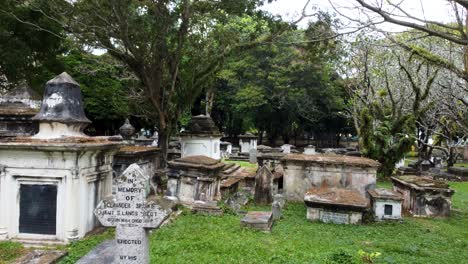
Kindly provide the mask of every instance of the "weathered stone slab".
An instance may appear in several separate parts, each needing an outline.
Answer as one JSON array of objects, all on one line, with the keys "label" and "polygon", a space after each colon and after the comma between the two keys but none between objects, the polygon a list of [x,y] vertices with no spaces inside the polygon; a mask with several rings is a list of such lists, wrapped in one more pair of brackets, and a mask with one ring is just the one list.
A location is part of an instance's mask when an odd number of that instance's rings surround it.
[{"label": "weathered stone slab", "polygon": [[216,203],[217,202],[210,202],[196,201],[193,206],[192,209],[192,213],[207,215],[223,216],[223,212],[222,208],[218,207]]},{"label": "weathered stone slab", "polygon": [[273,222],[273,216],[272,212],[261,212],[256,211],[252,212],[248,212],[245,216],[241,221],[242,226],[263,231],[271,231],[271,229]]},{"label": "weathered stone slab", "polygon": [[63,257],[68,253],[66,251],[56,250],[34,250],[14,262],[13,264],[49,264],[56,263]]}]

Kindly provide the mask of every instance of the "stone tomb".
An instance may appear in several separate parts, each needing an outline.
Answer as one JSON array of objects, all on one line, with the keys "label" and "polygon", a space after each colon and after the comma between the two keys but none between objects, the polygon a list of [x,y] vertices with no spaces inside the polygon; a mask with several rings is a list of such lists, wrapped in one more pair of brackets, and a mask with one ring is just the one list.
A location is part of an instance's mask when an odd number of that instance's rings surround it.
[{"label": "stone tomb", "polygon": [[313,221],[320,221],[325,223],[346,224],[357,224],[361,223],[364,210],[368,207],[368,200],[356,190],[352,190],[337,188],[331,188],[324,187],[320,188],[314,188],[309,190],[304,197],[304,201],[307,207],[307,219]]},{"label": "stone tomb", "polygon": [[273,224],[273,216],[272,212],[268,212],[252,211],[253,212],[248,212],[241,221],[242,226],[262,231],[270,232]]},{"label": "stone tomb", "polygon": [[410,212],[413,216],[432,217],[437,216],[442,217],[446,217],[450,215],[451,207],[451,198],[455,191],[449,188],[448,184],[443,181],[432,180],[432,179],[419,176],[409,175],[411,176],[399,176],[391,178],[393,185],[393,190],[403,195],[403,210]]},{"label": "stone tomb", "polygon": [[239,140],[240,150],[240,152],[245,153],[250,153],[250,150],[253,149],[257,149],[257,136],[252,134],[253,133],[246,133],[246,134],[238,136]]},{"label": "stone tomb", "polygon": [[150,146],[145,146],[127,145],[120,148],[116,154],[114,158],[113,169],[118,177],[130,164],[136,163],[144,170],[146,174],[150,175],[151,178],[159,168],[161,161],[161,152],[159,148]]},{"label": "stone tomb", "polygon": [[211,117],[203,115],[193,116],[189,123],[186,130],[180,134],[181,140],[181,153],[182,157],[202,155],[218,160],[221,159],[221,151],[220,147],[222,134],[219,131]]},{"label": "stone tomb", "polygon": [[32,117],[38,113],[41,104],[40,100],[41,98],[30,88],[25,84],[20,85],[6,94],[0,96],[0,137],[27,136],[34,135],[37,131],[38,127],[37,123],[32,121]]},{"label": "stone tomb", "polygon": [[402,202],[403,198],[399,193],[389,190],[381,188],[378,188],[373,190],[369,190],[368,192],[371,199],[371,207],[373,211],[376,221],[389,220],[402,220]]},{"label": "stone tomb", "polygon": [[302,201],[306,192],[311,188],[320,188],[324,183],[328,187],[332,188],[334,187],[338,188],[353,189],[359,192],[362,196],[366,196],[369,189],[375,189],[377,169],[380,165],[380,163],[371,159],[339,155],[322,155],[288,154],[280,160],[284,170],[283,183],[284,194],[287,200]]},{"label": "stone tomb", "polygon": [[201,201],[205,202],[210,201],[219,201],[221,198],[220,186],[221,180],[221,171],[223,170],[224,164],[214,159],[204,156],[189,156],[168,162],[168,184],[166,196],[170,199],[177,200],[184,204],[191,205],[196,201]]},{"label": "stone tomb", "polygon": [[170,212],[163,209],[153,201],[147,201],[147,196],[149,192],[149,176],[144,173],[138,165],[132,164],[125,170],[121,176],[117,178],[117,192],[114,197],[105,199],[100,202],[95,211],[95,214],[102,225],[110,227],[116,226],[116,242],[114,263],[126,263],[145,264],[149,263],[149,251],[148,228],[158,228],[168,216]]},{"label": "stone tomb", "polygon": [[91,122],[86,118],[83,108],[80,87],[68,74],[63,73],[46,83],[42,108],[33,119],[39,121],[39,133],[31,137],[14,137],[0,140],[0,239],[17,239],[27,243],[40,243],[45,240],[49,243],[67,243],[81,238],[95,227],[97,223],[93,213],[96,205],[102,198],[111,194],[112,182],[112,168],[113,156],[121,145],[116,139],[108,137],[87,137],[82,130]]}]

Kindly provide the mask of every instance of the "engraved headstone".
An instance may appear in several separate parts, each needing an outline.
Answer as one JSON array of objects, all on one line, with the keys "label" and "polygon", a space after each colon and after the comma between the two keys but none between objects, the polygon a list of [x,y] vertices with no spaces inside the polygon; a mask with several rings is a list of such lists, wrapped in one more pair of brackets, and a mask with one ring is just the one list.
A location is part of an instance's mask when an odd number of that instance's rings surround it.
[{"label": "engraved headstone", "polygon": [[256,204],[268,204],[272,203],[273,199],[272,194],[273,174],[271,172],[266,166],[262,166],[258,171],[256,176],[255,189],[254,199]]},{"label": "engraved headstone", "polygon": [[249,150],[249,162],[252,163],[256,164],[257,162],[257,150],[253,148]]},{"label": "engraved headstone", "polygon": [[281,217],[281,206],[279,201],[273,201],[272,206],[272,210],[273,220],[279,220]]},{"label": "engraved headstone", "polygon": [[130,263],[137,264],[144,264],[149,263],[149,253],[148,228],[156,228],[165,220],[169,213],[153,201],[147,201],[147,197],[149,190],[149,176],[145,174],[137,164],[133,164],[128,167],[116,181],[117,189],[116,195],[111,198],[102,200],[95,210],[95,215],[103,226],[116,226],[116,237],[115,258],[113,263],[125,264]]}]

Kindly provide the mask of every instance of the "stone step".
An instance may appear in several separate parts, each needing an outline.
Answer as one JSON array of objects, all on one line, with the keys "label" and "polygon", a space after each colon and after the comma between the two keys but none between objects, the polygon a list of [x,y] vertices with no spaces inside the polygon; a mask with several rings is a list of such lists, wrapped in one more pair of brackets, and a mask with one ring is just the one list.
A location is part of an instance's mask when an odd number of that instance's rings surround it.
[{"label": "stone step", "polygon": [[236,165],[235,163],[223,163],[225,164],[223,168],[223,172],[224,171]]},{"label": "stone step", "polygon": [[229,160],[234,161],[249,161],[249,156],[231,156],[230,155]]},{"label": "stone step", "polygon": [[23,244],[24,247],[29,248],[47,248],[54,247],[62,245],[66,245],[66,243],[65,242],[53,239],[27,239],[13,238],[15,239],[11,239],[11,241],[16,242]]},{"label": "stone step", "polygon": [[232,163],[235,165],[233,166],[232,166],[229,168],[224,170],[223,173],[225,175],[229,175],[239,170],[241,167],[240,165]]}]

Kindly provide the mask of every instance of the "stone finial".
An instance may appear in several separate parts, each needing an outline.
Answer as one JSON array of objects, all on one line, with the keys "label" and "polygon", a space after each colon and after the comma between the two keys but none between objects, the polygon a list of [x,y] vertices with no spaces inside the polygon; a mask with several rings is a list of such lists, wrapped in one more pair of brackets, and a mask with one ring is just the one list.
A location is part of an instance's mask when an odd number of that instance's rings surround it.
[{"label": "stone finial", "polygon": [[126,118],[124,125],[123,125],[119,128],[120,134],[125,140],[129,140],[134,135],[135,131],[135,129],[131,124],[128,118]]},{"label": "stone finial", "polygon": [[40,138],[57,138],[71,136],[85,136],[83,133],[84,128],[91,122],[85,115],[82,96],[79,84],[68,74],[64,72],[46,83],[46,87],[43,98],[41,109],[32,119],[39,121],[40,131],[33,137]]}]

